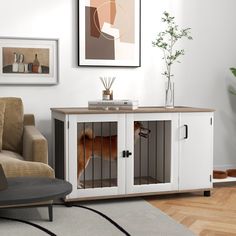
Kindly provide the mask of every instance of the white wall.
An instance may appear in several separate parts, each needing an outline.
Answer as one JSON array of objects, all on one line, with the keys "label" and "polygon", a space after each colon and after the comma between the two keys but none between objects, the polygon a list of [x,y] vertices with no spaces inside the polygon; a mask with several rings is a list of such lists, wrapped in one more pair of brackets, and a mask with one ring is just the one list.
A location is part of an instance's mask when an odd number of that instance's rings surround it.
[{"label": "white wall", "polygon": [[17,96],[22,97],[26,113],[35,113],[37,120],[37,125],[50,141],[51,136],[50,129],[50,107],[75,106],[86,106],[88,100],[100,98],[102,87],[98,78],[102,75],[107,76],[111,75],[117,77],[114,87],[115,98],[125,98],[138,99],[141,105],[164,105],[164,80],[161,75],[163,64],[161,60],[161,53],[158,49],[151,46],[151,42],[160,28],[160,20],[162,12],[166,10],[173,13],[181,26],[192,28],[194,40],[182,43],[187,53],[175,70],[176,105],[183,105],[215,108],[215,144],[214,165],[236,165],[236,120],[235,116],[236,108],[236,97],[230,97],[227,91],[225,83],[229,66],[236,66],[236,36],[235,32],[236,22],[235,7],[236,9],[236,0],[142,0],[142,67],[133,69],[118,68],[114,69],[108,68],[78,68],[77,63],[77,34],[78,30],[77,17],[77,0],[6,0],[0,0],[0,36],[46,38],[60,38],[60,84],[56,86],[0,86],[0,96]]}]

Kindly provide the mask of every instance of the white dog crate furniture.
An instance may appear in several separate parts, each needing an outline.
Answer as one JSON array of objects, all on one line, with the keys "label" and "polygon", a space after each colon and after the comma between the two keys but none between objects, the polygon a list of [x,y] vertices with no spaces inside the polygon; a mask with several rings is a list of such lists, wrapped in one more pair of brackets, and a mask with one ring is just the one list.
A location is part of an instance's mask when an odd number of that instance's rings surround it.
[{"label": "white dog crate furniture", "polygon": [[203,191],[205,196],[209,196],[212,185],[213,157],[213,114],[214,110],[210,109],[183,107],[176,107],[172,109],[160,107],[141,107],[135,110],[128,111],[124,110],[90,110],[86,108],[52,108],[53,145],[54,159],[56,177],[69,181],[73,187],[72,193],[66,197],[65,201],[82,200],[146,195],[175,192]]}]

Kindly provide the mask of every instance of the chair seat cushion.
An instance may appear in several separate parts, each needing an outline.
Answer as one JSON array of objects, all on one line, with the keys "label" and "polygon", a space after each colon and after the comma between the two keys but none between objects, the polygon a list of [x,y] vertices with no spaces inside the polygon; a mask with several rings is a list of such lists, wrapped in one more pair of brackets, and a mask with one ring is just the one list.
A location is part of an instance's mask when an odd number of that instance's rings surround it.
[{"label": "chair seat cushion", "polygon": [[51,167],[46,164],[38,162],[34,162],[28,161],[23,160],[22,156],[14,152],[5,150],[2,150],[2,152],[0,152],[0,163],[2,166],[6,177],[12,177],[27,176],[31,176],[31,177],[35,176],[54,177],[54,171]]}]

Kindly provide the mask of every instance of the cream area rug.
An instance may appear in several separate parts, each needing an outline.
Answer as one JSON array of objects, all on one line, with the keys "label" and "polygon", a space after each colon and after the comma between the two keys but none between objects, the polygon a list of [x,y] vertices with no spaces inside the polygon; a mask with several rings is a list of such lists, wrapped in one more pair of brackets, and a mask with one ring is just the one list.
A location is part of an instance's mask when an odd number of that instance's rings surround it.
[{"label": "cream area rug", "polygon": [[182,225],[176,222],[158,209],[154,207],[144,200],[140,199],[131,199],[129,200],[114,200],[86,203],[73,203],[73,207],[67,207],[63,205],[54,205],[54,218],[53,222],[48,222],[48,212],[46,207],[34,208],[8,209],[0,209],[0,236],[42,236],[47,235],[70,236],[120,236],[124,235],[141,236],[193,236],[194,234]]}]

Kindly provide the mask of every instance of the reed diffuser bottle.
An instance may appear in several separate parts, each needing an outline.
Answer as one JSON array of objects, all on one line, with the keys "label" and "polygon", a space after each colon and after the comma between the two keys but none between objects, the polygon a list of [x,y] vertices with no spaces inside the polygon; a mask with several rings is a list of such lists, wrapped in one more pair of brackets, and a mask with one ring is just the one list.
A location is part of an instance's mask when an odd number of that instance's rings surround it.
[{"label": "reed diffuser bottle", "polygon": [[100,77],[100,79],[105,89],[104,91],[103,89],[102,95],[102,99],[105,100],[113,100],[113,90],[112,92],[111,88],[115,80],[115,77]]}]

